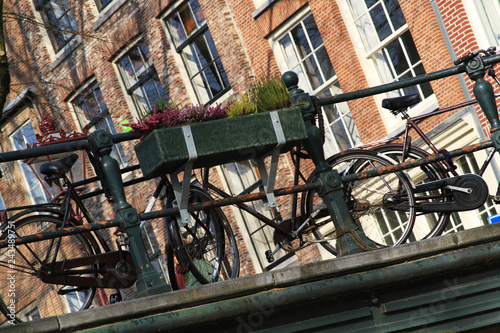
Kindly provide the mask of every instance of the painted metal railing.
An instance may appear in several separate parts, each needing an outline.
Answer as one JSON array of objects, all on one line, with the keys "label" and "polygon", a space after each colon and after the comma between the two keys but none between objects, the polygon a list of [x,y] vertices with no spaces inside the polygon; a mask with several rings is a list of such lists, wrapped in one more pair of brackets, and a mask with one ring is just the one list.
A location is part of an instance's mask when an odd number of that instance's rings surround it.
[{"label": "painted metal railing", "polygon": [[[303,144],[314,163],[319,177],[315,183],[275,190],[276,196],[311,190],[318,190],[337,228],[342,227],[345,234],[338,242],[339,253],[345,255],[364,251],[355,238],[366,239],[362,231],[356,228],[344,202],[342,184],[358,179],[375,176],[381,173],[390,173],[442,160],[448,157],[443,154],[433,155],[430,159],[410,161],[399,165],[341,177],[335,170],[331,170],[324,156],[320,132],[314,121],[318,104],[322,106],[360,98],[464,73],[475,81],[474,94],[492,127],[490,141],[482,143],[450,152],[451,156],[458,156],[474,151],[491,147],[500,148],[500,123],[491,84],[484,79],[486,67],[500,62],[500,56],[481,57],[476,55],[468,62],[451,68],[388,84],[326,98],[315,99],[299,88],[297,75],[292,72],[285,73],[282,78],[289,90],[294,104],[299,106],[302,111],[308,137]],[[116,214],[114,219],[37,235],[24,236],[16,239],[16,244],[21,244],[60,237],[71,234],[106,228],[117,227],[128,234],[130,239],[130,251],[138,272],[137,289],[139,296],[157,294],[169,289],[149,262],[140,233],[140,221],[172,215],[178,213],[178,209],[174,208],[140,214],[127,202],[118,162],[110,156],[112,145],[120,142],[139,139],[135,133],[128,133],[113,135],[103,131],[97,131],[84,140],[62,143],[16,151],[0,153],[0,163],[57,153],[70,152],[77,150],[91,150],[97,152],[101,170],[115,203]],[[234,197],[191,206],[190,210],[200,210],[208,207],[221,206],[265,198],[267,193],[261,193]],[[6,240],[0,242],[0,248],[9,246]],[[356,233],[355,237],[349,231]]]}]

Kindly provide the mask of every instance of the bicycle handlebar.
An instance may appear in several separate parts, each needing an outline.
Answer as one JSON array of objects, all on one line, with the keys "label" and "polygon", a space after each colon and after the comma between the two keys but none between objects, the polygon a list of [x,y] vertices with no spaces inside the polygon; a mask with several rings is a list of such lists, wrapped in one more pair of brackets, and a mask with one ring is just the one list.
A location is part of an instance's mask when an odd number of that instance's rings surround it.
[{"label": "bicycle handlebar", "polygon": [[487,57],[496,55],[496,48],[497,47],[493,46],[487,49],[488,50],[479,49],[473,52],[468,53],[468,54],[457,59],[452,63],[457,66],[467,62],[476,56],[480,54],[484,54]]}]

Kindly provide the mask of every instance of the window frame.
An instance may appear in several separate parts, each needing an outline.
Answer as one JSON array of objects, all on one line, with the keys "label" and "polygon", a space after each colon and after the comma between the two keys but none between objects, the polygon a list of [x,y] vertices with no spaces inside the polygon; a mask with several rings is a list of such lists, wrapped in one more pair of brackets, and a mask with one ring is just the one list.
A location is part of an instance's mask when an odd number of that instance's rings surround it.
[{"label": "window frame", "polygon": [[[142,115],[148,107],[152,112],[155,101],[151,101],[145,95],[148,105],[144,104],[133,95],[136,91],[140,91],[144,84],[153,79],[153,82],[157,82],[161,89],[161,94],[156,84],[155,87],[159,98],[167,101],[168,97],[159,78],[158,73],[155,68],[153,59],[148,46],[140,37],[136,42],[131,43],[129,47],[117,57],[115,61],[113,62],[120,78],[120,83],[133,104],[139,118],[142,118]],[[139,48],[141,51],[141,45],[147,48],[149,56],[149,60],[144,61],[143,52],[140,52],[142,63],[145,69],[143,76],[139,78],[136,82],[131,85],[129,79],[129,78],[125,72],[126,70],[120,63],[125,57],[129,57],[129,55],[134,49]],[[134,77],[136,73],[134,70]],[[164,96],[161,96],[162,92]]]},{"label": "window frame", "polygon": [[[346,101],[333,106],[333,109],[328,106],[322,107],[325,127],[325,131],[328,136],[325,141],[324,148],[327,157],[345,149],[340,141],[336,139],[340,136],[334,134],[338,122],[342,124],[342,129],[347,130],[347,140],[350,147],[358,145],[362,143],[353,118]],[[308,5],[306,7],[297,12],[298,13],[270,35],[269,40],[274,55],[277,60],[281,73],[291,70],[288,59],[280,43],[283,37],[291,32],[296,27],[302,24],[310,16],[314,17]],[[335,72],[332,77],[324,81],[318,88],[314,89],[307,79],[304,83],[305,74],[299,75],[299,87],[314,96],[322,96],[327,90],[331,94],[336,88],[339,89],[338,80],[338,76]],[[342,114],[342,116],[331,121],[328,118],[327,114],[331,112],[337,112]],[[354,125],[354,131],[349,131],[346,122],[349,117]],[[315,49],[318,50],[325,45],[323,40],[321,45]]]},{"label": "window frame", "polygon": [[[18,160],[17,162],[21,172],[24,183],[25,189],[26,187],[31,203],[38,204],[50,202],[50,194],[46,192],[44,187],[39,180],[31,168],[21,160]],[[10,143],[15,150],[26,149],[26,143],[31,145],[36,142],[35,133],[33,126],[32,121],[28,119],[24,122],[18,127],[9,135],[9,139]],[[34,141],[28,143],[27,137],[24,131],[29,125],[32,131]],[[23,139],[23,146],[17,145],[14,136],[21,132],[22,133]],[[42,194],[38,197],[43,201],[38,202],[37,197],[33,196],[35,190],[40,190]],[[30,182],[36,183],[37,185],[31,186]]]},{"label": "window frame", "polygon": [[[69,102],[71,106],[72,112],[76,122],[80,128],[82,132],[86,133],[90,130],[92,132],[92,128],[101,121],[105,121],[105,130],[109,131],[112,134],[117,134],[117,131],[112,120],[112,116],[104,100],[100,86],[95,77],[92,77],[84,83],[76,92],[74,92]],[[98,120],[90,119],[88,123],[84,125],[82,122],[82,117],[78,114],[83,114],[87,111],[79,109],[81,108],[77,105],[76,101],[80,96],[83,97],[83,92],[86,90],[92,89],[93,96],[97,99],[99,98],[95,96],[93,86],[97,85],[103,100],[102,105],[98,101],[97,104],[101,107],[103,104],[104,108],[94,118]],[[112,146],[112,157],[117,160],[121,168],[128,166],[128,161],[124,151],[120,143],[118,143]],[[100,119],[97,118],[103,117]]]},{"label": "window frame", "polygon": [[[204,104],[211,104],[220,99],[232,89],[220,56],[205,18],[200,23],[195,20],[196,31],[186,37],[184,41],[178,43],[176,36],[169,21],[176,15],[180,17],[179,12],[188,6],[192,17],[196,16],[193,12],[191,5],[191,1],[198,1],[199,7],[199,0],[185,0],[175,5],[176,6],[169,13],[162,18],[166,31],[175,50],[182,62],[184,71],[188,78],[191,86],[198,102]],[[204,37],[204,41],[211,58],[207,64],[201,66],[198,57],[196,57],[198,61],[194,64],[198,67],[196,73],[191,73],[190,67],[185,57],[184,50],[190,48],[198,38],[207,34],[214,44],[213,50]],[[218,79],[218,84],[221,84],[221,89],[215,96],[211,91],[210,87],[208,84],[201,93],[197,88],[193,80],[197,77],[205,76],[204,70],[214,65]],[[207,100],[201,95],[212,95]],[[206,80],[202,79],[204,84],[209,82]],[[185,32],[184,26],[182,25],[183,32]],[[214,57],[214,51],[217,53]],[[222,73],[219,67],[219,65],[222,69]]]},{"label": "window frame", "polygon": [[[369,87],[373,87],[387,83],[380,77],[378,68],[374,62],[367,56],[372,54],[367,51],[364,44],[363,39],[355,23],[351,10],[350,0],[338,0],[339,8],[346,28],[354,47],[358,59]],[[372,95],[378,111],[381,115],[385,126],[390,136],[398,135],[404,131],[405,123],[400,117],[396,117],[386,110],[381,107],[383,99],[395,96],[388,93]],[[412,115],[417,115],[426,113],[439,108],[439,104],[436,95],[433,94],[418,104],[412,107],[410,111]],[[371,52],[377,52],[373,48]]]},{"label": "window frame", "polygon": [[[68,13],[70,14],[71,22],[70,21],[71,26],[74,30],[74,32],[61,33],[60,36],[64,36],[64,42],[60,44],[57,40],[57,36],[52,29],[45,28],[48,38],[49,39],[53,49],[56,54],[63,53],[66,48],[71,47],[77,39],[78,33],[77,35],[78,28],[77,24],[69,8],[61,17],[56,20],[59,21],[63,16],[68,17]],[[51,6],[56,1],[67,1],[65,0],[35,0],[35,8],[41,16],[42,20],[47,27],[53,27],[51,19],[47,13],[47,6]],[[59,30],[58,26],[54,30]],[[66,36],[71,35],[68,37]]]}]

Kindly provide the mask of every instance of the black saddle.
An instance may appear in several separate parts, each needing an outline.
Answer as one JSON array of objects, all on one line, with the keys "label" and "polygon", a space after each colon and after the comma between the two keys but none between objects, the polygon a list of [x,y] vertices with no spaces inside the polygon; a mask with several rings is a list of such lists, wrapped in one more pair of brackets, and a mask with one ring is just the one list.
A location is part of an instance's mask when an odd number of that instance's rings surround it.
[{"label": "black saddle", "polygon": [[406,109],[411,106],[415,105],[421,101],[420,95],[418,94],[414,94],[410,95],[404,96],[399,97],[383,99],[382,103],[382,107],[391,110],[395,114],[399,113],[396,111],[401,111]]},{"label": "black saddle", "polygon": [[65,173],[69,172],[74,164],[78,158],[78,154],[71,154],[55,161],[48,162],[43,164],[40,168],[40,173],[45,175],[49,179],[53,179],[62,178]]}]

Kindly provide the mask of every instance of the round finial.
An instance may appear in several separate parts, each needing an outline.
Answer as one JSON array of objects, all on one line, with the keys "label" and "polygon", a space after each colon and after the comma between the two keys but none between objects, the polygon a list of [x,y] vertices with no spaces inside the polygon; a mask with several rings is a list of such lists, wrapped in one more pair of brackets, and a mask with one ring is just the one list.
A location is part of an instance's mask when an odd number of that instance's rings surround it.
[{"label": "round finial", "polygon": [[282,80],[288,89],[289,90],[294,87],[297,87],[298,83],[298,77],[296,73],[292,71],[286,71],[282,76]]}]

